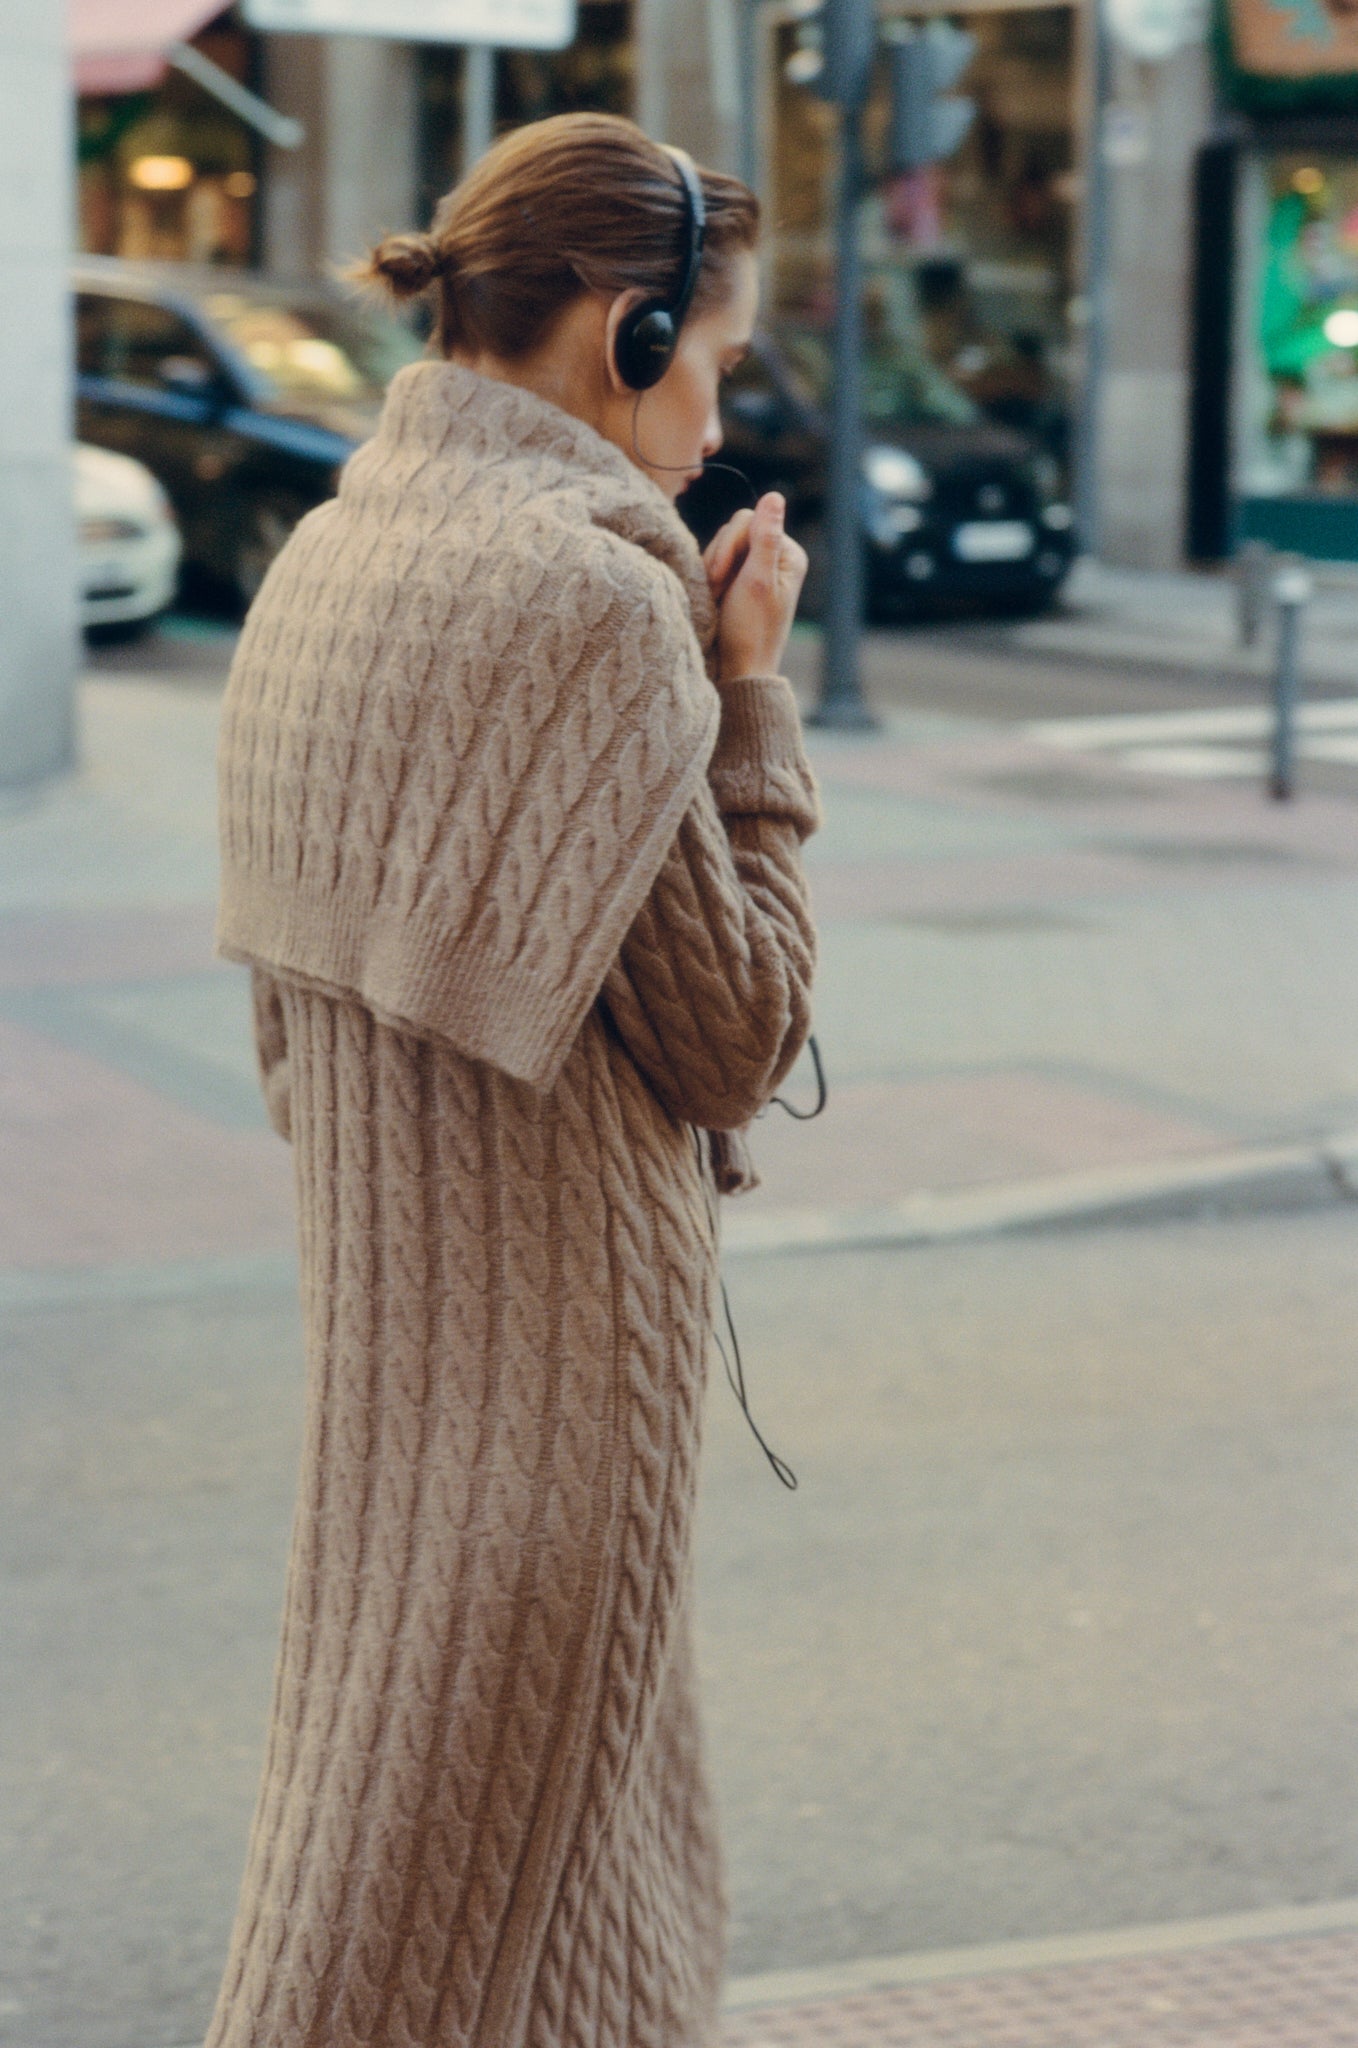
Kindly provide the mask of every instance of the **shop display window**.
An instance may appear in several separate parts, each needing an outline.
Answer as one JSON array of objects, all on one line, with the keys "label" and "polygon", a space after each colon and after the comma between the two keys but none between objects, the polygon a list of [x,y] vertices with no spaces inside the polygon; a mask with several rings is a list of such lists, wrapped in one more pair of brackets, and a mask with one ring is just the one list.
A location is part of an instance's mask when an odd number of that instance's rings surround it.
[{"label": "shop display window", "polygon": [[1238,483],[1247,499],[1305,495],[1358,498],[1358,158],[1291,151],[1255,160],[1249,171],[1248,212],[1253,215],[1252,262],[1245,265],[1244,294],[1247,318],[1245,402]]},{"label": "shop display window", "polygon": [[[258,141],[244,123],[172,68],[153,92],[81,99],[77,110],[79,245],[84,252],[125,258],[248,265],[256,256],[258,211]],[[206,31],[194,41],[203,54],[246,85],[254,78],[256,38],[226,23]]]}]

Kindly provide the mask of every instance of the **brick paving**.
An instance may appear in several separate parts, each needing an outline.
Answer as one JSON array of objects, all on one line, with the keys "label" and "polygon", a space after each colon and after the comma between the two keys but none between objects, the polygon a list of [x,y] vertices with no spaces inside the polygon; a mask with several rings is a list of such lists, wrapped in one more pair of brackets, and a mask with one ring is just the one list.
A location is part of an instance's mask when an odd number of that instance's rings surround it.
[{"label": "brick paving", "polygon": [[1345,1931],[1302,1938],[1240,1941],[1180,1952],[957,1976],[743,2011],[726,2017],[722,2048],[1351,2048],[1358,2043],[1358,1933]]}]

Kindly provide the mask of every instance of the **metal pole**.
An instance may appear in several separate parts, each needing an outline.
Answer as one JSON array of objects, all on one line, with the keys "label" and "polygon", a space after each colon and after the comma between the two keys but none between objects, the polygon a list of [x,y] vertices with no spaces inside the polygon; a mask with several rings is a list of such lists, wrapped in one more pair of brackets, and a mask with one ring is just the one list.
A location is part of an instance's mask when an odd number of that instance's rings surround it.
[{"label": "metal pole", "polygon": [[1077,534],[1082,551],[1096,557],[1101,545],[1098,468],[1102,402],[1106,368],[1110,261],[1111,255],[1109,169],[1106,152],[1106,111],[1112,94],[1112,50],[1107,21],[1107,0],[1092,0],[1089,15],[1092,38],[1092,98],[1086,183],[1084,307],[1082,379],[1073,484]]},{"label": "metal pole", "polygon": [[489,45],[473,44],[465,46],[462,109],[462,174],[466,174],[491,146],[494,136],[495,92],[495,48]]},{"label": "metal pole", "polygon": [[759,173],[758,128],[758,0],[735,0],[739,74],[739,99],[738,176],[752,190],[757,190]]},{"label": "metal pole", "polygon": [[1295,723],[1299,686],[1299,653],[1302,610],[1311,593],[1311,579],[1304,569],[1290,568],[1277,575],[1273,588],[1278,610],[1278,639],[1274,689],[1273,759],[1270,792],[1275,800],[1286,801],[1294,795]]},{"label": "metal pole", "polygon": [[817,725],[849,729],[872,729],[877,723],[863,700],[859,670],[859,647],[863,601],[863,548],[861,518],[861,435],[862,281],[858,210],[864,184],[860,105],[845,105],[841,111],[836,271],[827,526],[828,568],[821,697],[810,721]]},{"label": "metal pole", "polygon": [[169,46],[164,53],[167,63],[188,77],[276,147],[286,149],[297,149],[306,141],[306,132],[302,122],[279,112],[190,44],[179,42]]},{"label": "metal pole", "polygon": [[1246,649],[1257,645],[1266,620],[1275,567],[1273,550],[1265,541],[1254,539],[1244,542],[1237,551],[1235,562],[1239,642]]}]

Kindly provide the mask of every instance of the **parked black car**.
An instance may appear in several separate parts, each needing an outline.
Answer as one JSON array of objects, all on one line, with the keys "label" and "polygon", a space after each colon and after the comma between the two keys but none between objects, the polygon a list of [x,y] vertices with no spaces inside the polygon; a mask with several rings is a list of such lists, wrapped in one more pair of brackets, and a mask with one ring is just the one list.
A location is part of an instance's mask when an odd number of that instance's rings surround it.
[{"label": "parked black car", "polygon": [[[1053,457],[1023,435],[985,419],[975,404],[922,355],[886,341],[870,346],[864,361],[864,449],[861,504],[868,608],[879,619],[950,609],[1038,611],[1051,604],[1067,574],[1074,554],[1073,519],[1060,491],[1060,470]],[[825,401],[832,369],[827,341],[815,331],[792,328],[761,337],[726,386],[721,407],[726,440],[720,456],[747,475],[753,493],[778,488],[789,500],[789,527],[812,555],[802,609],[814,617],[823,606],[826,570],[824,531],[828,435]],[[684,495],[679,507],[702,542],[741,504],[751,502],[735,477],[712,468]]]},{"label": "parked black car", "polygon": [[421,350],[409,329],[337,291],[311,286],[290,289],[245,272],[90,258],[74,272],[79,439],[138,458],[155,474],[171,500],[183,534],[185,571],[249,603],[270,561],[301,514],[333,492],[337,470],[373,428],[389,376]]}]

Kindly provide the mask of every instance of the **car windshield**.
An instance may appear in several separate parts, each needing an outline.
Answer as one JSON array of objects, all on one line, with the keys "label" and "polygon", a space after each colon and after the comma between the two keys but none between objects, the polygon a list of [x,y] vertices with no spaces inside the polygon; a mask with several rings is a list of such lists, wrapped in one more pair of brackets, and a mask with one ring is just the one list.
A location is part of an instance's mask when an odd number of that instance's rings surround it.
[{"label": "car windshield", "polygon": [[379,401],[394,372],[423,352],[418,338],[398,322],[358,309],[314,303],[292,305],[225,291],[208,295],[203,306],[234,347],[280,398],[363,403]]},{"label": "car windshield", "polygon": [[[862,354],[864,424],[881,428],[927,425],[973,425],[981,418],[977,406],[918,349],[894,340],[882,338],[870,340]],[[781,330],[778,340],[793,372],[819,404],[827,403],[832,374],[832,353],[828,337],[811,329]]]}]

